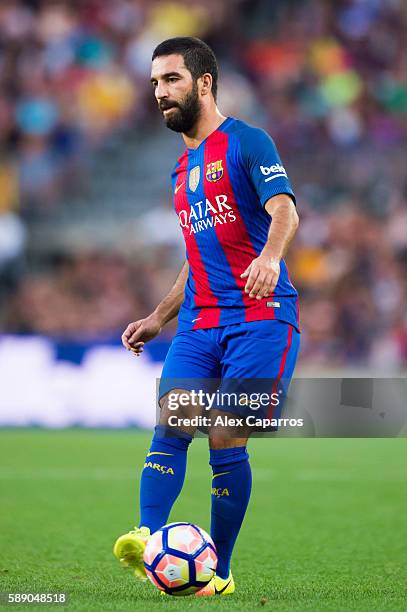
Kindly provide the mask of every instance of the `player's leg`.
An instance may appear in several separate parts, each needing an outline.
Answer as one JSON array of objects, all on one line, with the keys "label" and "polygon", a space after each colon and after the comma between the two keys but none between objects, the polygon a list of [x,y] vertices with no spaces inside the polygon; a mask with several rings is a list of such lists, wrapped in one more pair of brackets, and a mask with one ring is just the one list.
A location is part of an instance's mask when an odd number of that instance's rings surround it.
[{"label": "player's leg", "polygon": [[[211,535],[217,549],[218,561],[216,576],[206,588],[201,591],[199,595],[228,594],[234,593],[235,588],[233,578],[229,568],[233,549],[243,521],[250,498],[252,481],[249,457],[246,446],[249,432],[242,428],[238,431],[230,427],[212,426],[209,431],[210,463],[212,470],[211,499]],[[234,416],[233,414],[217,410],[211,410],[212,423],[216,422],[217,417]]]},{"label": "player's leg", "polygon": [[[166,524],[173,505],[181,492],[185,478],[187,459],[187,452],[195,431],[195,427],[170,427],[168,421],[172,415],[169,405],[176,403],[176,398],[181,395],[187,397],[190,391],[186,389],[174,389],[160,398],[160,416],[159,423],[156,427],[141,475],[140,488],[140,527],[147,527],[152,534]],[[200,413],[201,408],[190,403],[183,406],[183,414],[190,418]]]},{"label": "player's leg", "polygon": [[[150,535],[167,523],[170,512],[182,488],[185,476],[187,457],[187,451],[194,432],[168,428],[164,417],[168,409],[168,394],[160,399],[161,415],[159,423],[156,427],[150,447],[145,459],[140,482],[140,515],[139,526],[118,538],[113,549],[114,555],[119,559],[123,566],[132,568],[136,577],[142,580],[147,579],[143,561],[144,550]],[[180,389],[173,391],[181,393],[188,393],[188,391]]]},{"label": "player's leg", "polygon": [[[211,411],[212,424],[216,423],[217,416],[230,417],[244,417],[243,425],[229,426],[213,425],[210,432],[210,462],[213,470],[212,491],[211,534],[218,552],[217,584],[215,580],[199,593],[203,595],[212,595],[224,588],[225,592],[233,592],[234,588],[233,579],[230,572],[230,563],[233,549],[241,527],[250,498],[252,478],[246,443],[251,431],[245,422],[245,416],[250,413],[250,404],[245,407],[239,406],[232,413],[228,412],[228,406],[217,406],[221,410]],[[247,380],[249,389],[254,389],[250,379],[261,379],[262,390],[267,381],[271,392],[282,379],[287,384],[292,376],[299,348],[299,333],[289,325],[278,321],[261,321],[228,327],[223,334],[226,348],[222,360],[222,384],[220,390],[232,391],[237,379],[241,382]]]},{"label": "player's leg", "polygon": [[210,464],[212,468],[211,503],[211,536],[216,546],[218,557],[218,563],[215,577],[202,590],[197,593],[198,596],[229,595],[235,591],[234,579],[230,570],[230,563],[233,549],[243,521],[250,498],[252,480],[248,454],[246,447],[249,431],[242,428],[238,429],[231,427],[214,425],[218,417],[225,418],[225,416],[233,418],[235,414],[213,409],[211,413],[212,425],[209,430]]},{"label": "player's leg", "polygon": [[[194,428],[177,427],[169,427],[168,419],[172,414],[169,402],[176,400],[178,393],[188,394],[191,388],[190,384],[196,384],[197,380],[216,378],[219,372],[219,359],[205,329],[180,333],[174,338],[165,362],[160,383],[159,397],[160,401],[160,418],[142,469],[140,488],[140,516],[139,527],[119,538],[114,546],[114,554],[123,564],[132,567],[137,577],[145,578],[142,556],[149,535],[167,523],[171,509],[182,488],[186,471],[187,451],[194,433]],[[193,417],[202,408],[194,403],[185,403],[179,416]]]}]

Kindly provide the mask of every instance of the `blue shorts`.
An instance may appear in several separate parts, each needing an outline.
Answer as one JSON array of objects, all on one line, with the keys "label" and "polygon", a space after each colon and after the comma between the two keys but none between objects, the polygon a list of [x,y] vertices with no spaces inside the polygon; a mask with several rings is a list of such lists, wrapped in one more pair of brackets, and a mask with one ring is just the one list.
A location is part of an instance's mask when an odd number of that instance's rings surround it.
[{"label": "blue shorts", "polygon": [[[282,399],[277,406],[272,403],[253,409],[258,410],[258,415],[279,418],[287,390],[294,371],[300,344],[300,333],[291,324],[276,319],[234,324],[216,328],[182,331],[177,333],[172,342],[165,361],[159,387],[159,399],[173,389],[203,390],[213,392],[216,388],[221,392],[237,391],[250,395],[249,404],[252,400],[252,393],[279,393]],[[243,401],[239,401],[238,406],[234,406],[216,403],[211,407],[245,416],[252,408]]]}]

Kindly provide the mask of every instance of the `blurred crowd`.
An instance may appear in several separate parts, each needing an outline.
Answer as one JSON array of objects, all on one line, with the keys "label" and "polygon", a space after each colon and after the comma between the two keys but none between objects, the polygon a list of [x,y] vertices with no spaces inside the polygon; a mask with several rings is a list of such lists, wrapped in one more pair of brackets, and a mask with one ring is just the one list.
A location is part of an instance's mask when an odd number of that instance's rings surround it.
[{"label": "blurred crowd", "polygon": [[296,190],[301,226],[289,257],[292,277],[300,292],[303,338],[301,357],[303,364],[396,370],[407,366],[407,152],[405,147],[407,134],[407,3],[402,0],[196,0],[188,1],[108,0],[3,0],[0,6],[0,295],[0,324],[2,331],[39,333],[72,337],[115,336],[128,321],[151,310],[177,275],[179,244],[174,237],[165,242],[150,234],[145,220],[146,245],[130,258],[118,253],[53,252],[36,260],[36,252],[26,252],[32,216],[56,215],[60,201],[86,179],[87,162],[100,145],[130,126],[134,130],[147,121],[162,121],[155,110],[148,81],[151,52],[157,42],[174,35],[195,35],[205,38],[216,51],[221,67],[219,103],[223,112],[265,127],[274,137]]}]

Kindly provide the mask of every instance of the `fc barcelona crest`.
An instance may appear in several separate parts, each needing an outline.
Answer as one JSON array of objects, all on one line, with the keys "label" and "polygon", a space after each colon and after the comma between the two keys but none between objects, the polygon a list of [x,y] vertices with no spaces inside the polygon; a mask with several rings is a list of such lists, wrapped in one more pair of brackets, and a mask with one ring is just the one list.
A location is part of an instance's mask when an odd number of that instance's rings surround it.
[{"label": "fc barcelona crest", "polygon": [[189,187],[191,191],[195,192],[198,186],[200,178],[200,166],[196,166],[190,171],[189,176]]},{"label": "fc barcelona crest", "polygon": [[215,182],[221,179],[223,175],[223,171],[222,160],[218,160],[214,162],[212,162],[207,164],[206,173],[206,179],[211,182]]}]

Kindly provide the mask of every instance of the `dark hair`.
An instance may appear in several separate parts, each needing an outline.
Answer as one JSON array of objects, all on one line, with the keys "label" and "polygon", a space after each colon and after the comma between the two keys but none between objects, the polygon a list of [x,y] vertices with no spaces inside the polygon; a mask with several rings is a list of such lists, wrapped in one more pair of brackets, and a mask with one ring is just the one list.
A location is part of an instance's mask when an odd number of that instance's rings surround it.
[{"label": "dark hair", "polygon": [[192,37],[175,37],[164,41],[157,46],[153,52],[152,61],[157,57],[175,54],[182,55],[185,66],[190,72],[195,81],[205,73],[211,74],[212,78],[212,93],[216,102],[217,91],[218,69],[216,58],[214,53],[210,47],[204,42],[198,38]]}]

